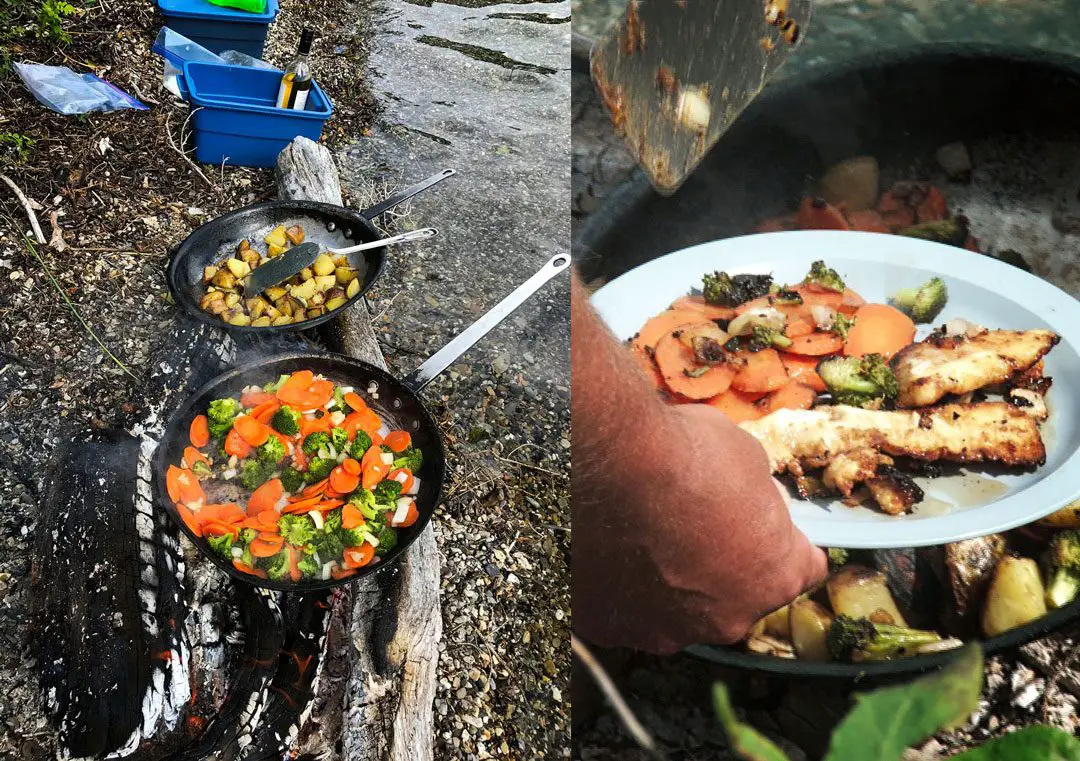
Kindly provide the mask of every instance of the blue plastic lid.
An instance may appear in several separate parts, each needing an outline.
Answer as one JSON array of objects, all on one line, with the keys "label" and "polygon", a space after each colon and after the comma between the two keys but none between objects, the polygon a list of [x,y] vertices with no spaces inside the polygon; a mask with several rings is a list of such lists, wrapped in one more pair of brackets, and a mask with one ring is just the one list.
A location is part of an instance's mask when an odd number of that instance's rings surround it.
[{"label": "blue plastic lid", "polygon": [[277,14],[279,9],[278,0],[267,0],[266,10],[262,13],[252,13],[238,9],[217,6],[205,0],[157,0],[159,7],[163,13],[171,16],[207,20],[221,20],[271,23]]}]

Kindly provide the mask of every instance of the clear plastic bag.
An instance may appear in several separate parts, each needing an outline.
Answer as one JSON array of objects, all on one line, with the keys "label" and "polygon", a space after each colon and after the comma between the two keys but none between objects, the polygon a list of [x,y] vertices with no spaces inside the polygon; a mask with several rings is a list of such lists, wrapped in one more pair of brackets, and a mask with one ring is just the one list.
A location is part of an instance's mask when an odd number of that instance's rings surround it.
[{"label": "clear plastic bag", "polygon": [[233,65],[258,68],[271,70],[275,70],[275,67],[265,61],[235,50],[226,50],[220,53],[220,58],[226,62]]},{"label": "clear plastic bag", "polygon": [[146,106],[107,82],[91,74],[79,75],[65,67],[20,62],[13,64],[17,74],[36,99],[51,110],[65,114],[80,114],[98,111],[103,112],[127,109],[148,110]]}]

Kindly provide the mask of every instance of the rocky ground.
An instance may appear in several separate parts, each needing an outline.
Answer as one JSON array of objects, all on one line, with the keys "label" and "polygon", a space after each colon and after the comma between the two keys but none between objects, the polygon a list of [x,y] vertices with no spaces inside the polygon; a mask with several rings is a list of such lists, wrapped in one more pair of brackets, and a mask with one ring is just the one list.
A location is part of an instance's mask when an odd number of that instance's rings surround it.
[{"label": "rocky ground", "polygon": [[[37,212],[49,239],[53,212],[63,242],[39,247],[40,262],[20,240],[29,227],[24,211],[4,184],[0,189],[0,527],[0,757],[38,758],[46,753],[52,738],[35,706],[33,671],[20,662],[27,609],[28,563],[43,468],[51,450],[77,427],[123,425],[138,414],[139,389],[154,350],[168,339],[174,313],[162,274],[169,247],[218,213],[274,195],[269,170],[192,166],[180,150],[188,109],[159,88],[161,63],[148,49],[162,22],[151,4],[136,0],[103,0],[65,23],[74,38],[68,46],[28,36],[8,48],[10,57],[94,72],[145,101],[151,110],[69,117],[50,113],[33,100],[10,71],[0,72],[0,132],[25,136],[23,151],[0,139],[0,169],[43,208]],[[439,758],[551,758],[568,744],[569,511],[568,312],[565,283],[555,283],[426,392],[447,433],[452,478],[435,525],[443,553],[445,642],[436,715]],[[292,55],[303,23],[320,31],[313,55],[316,78],[336,104],[324,138],[339,157],[350,205],[361,206],[400,183],[420,179],[424,163],[354,147],[364,136],[395,131],[378,120],[379,105],[396,81],[385,76],[370,88],[364,72],[379,30],[401,13],[401,2],[377,9],[364,0],[283,1],[264,56],[280,66]],[[370,301],[390,366],[404,372],[440,345],[566,243],[569,228],[564,226],[537,227],[523,248],[504,238],[498,256],[477,271],[469,267],[482,243],[458,252],[454,237],[419,261],[397,258]],[[431,224],[452,230],[453,203],[420,199],[389,225]],[[532,27],[560,28],[512,15],[532,8],[474,10],[471,15],[508,14],[496,31],[527,36]],[[507,213],[536,180],[534,167],[503,188]],[[490,190],[483,171],[450,191],[483,199]],[[511,165],[518,144],[491,145],[491,155]],[[414,55],[465,54],[426,43]],[[469,168],[468,150],[452,162],[460,172]],[[556,86],[547,92],[551,110],[561,109]],[[363,171],[356,156],[378,165],[378,172]],[[529,75],[550,78],[550,63]],[[377,53],[370,61],[376,71],[385,68]]]}]

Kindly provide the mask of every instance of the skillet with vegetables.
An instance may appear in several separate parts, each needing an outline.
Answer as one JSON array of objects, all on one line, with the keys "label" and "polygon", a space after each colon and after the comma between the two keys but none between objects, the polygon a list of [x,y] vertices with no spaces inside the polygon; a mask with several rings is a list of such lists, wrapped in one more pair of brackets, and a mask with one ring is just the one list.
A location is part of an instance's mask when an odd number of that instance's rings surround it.
[{"label": "skillet with vegetables", "polygon": [[700,291],[683,297],[648,322],[628,341],[631,351],[661,394],[671,403],[705,403],[719,409],[762,444],[774,473],[787,477],[803,499],[838,495],[849,504],[875,504],[887,515],[908,514],[926,496],[913,478],[941,475],[940,463],[989,463],[1018,468],[1041,467],[1047,455],[1039,426],[1050,416],[1045,398],[1052,380],[1044,375],[1043,357],[1060,341],[1050,330],[991,330],[959,318],[948,319],[919,341],[917,323],[933,323],[947,306],[948,287],[940,277],[897,290],[885,303],[868,303],[824,261],[815,261],[799,283],[778,283],[768,274],[706,273]]},{"label": "skillet with vegetables", "polygon": [[376,562],[397,544],[397,532],[414,524],[419,517],[415,497],[419,490],[423,455],[405,430],[390,430],[365,399],[364,391],[340,385],[309,370],[299,370],[261,387],[248,385],[239,395],[214,400],[191,421],[188,445],[180,461],[169,465],[165,477],[167,493],[187,527],[238,570],[266,580],[299,582],[345,578]]}]

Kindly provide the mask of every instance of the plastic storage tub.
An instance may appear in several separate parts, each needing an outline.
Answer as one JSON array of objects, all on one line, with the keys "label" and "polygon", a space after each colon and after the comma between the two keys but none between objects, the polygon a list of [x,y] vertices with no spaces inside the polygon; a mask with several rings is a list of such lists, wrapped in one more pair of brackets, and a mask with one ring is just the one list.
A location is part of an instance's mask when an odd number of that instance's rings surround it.
[{"label": "plastic storage tub", "polygon": [[304,111],[277,108],[275,105],[282,72],[266,69],[200,62],[186,62],[183,68],[188,99],[194,112],[192,117],[197,160],[204,163],[262,167],[273,167],[279,153],[298,135],[319,141],[325,121],[332,115],[332,103],[314,82]]},{"label": "plastic storage tub", "polygon": [[169,28],[215,53],[230,49],[245,53],[256,58],[261,58],[269,26],[275,18],[279,9],[278,0],[267,0],[267,8],[260,14],[215,5],[205,0],[158,0],[158,4]]}]

